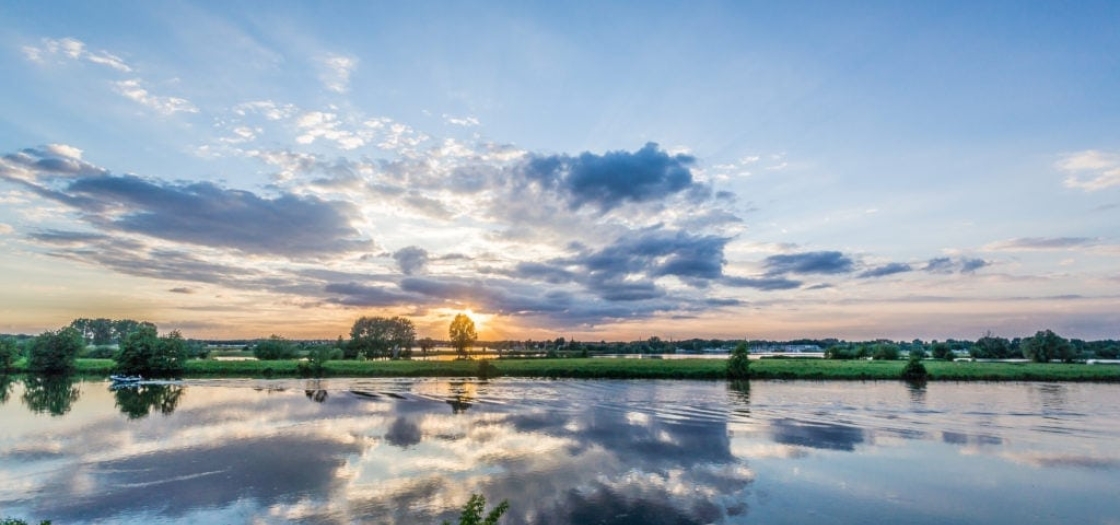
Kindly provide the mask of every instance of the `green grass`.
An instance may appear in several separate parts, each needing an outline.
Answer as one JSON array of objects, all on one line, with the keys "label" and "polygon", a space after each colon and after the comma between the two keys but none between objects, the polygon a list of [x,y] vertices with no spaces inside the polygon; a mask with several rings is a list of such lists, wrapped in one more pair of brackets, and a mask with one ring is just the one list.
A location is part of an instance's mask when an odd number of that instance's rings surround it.
[{"label": "green grass", "polygon": [[[528,358],[524,359],[504,359],[492,361],[501,376],[512,377],[646,379],[724,379],[726,361],[715,359],[608,359],[574,358],[552,359]],[[1112,365],[1015,363],[948,362],[927,360],[923,362],[933,381],[1087,381],[1120,382],[1120,366]],[[906,361],[846,361],[811,359],[765,359],[751,361],[751,379],[866,380],[894,380],[899,378]],[[324,375],[338,377],[468,377],[477,375],[479,361],[329,361]],[[193,360],[188,362],[185,377],[247,377],[260,378],[301,376],[298,360],[261,361],[235,361]],[[78,359],[78,374],[92,376],[108,376],[112,371],[114,361],[106,359]]]}]

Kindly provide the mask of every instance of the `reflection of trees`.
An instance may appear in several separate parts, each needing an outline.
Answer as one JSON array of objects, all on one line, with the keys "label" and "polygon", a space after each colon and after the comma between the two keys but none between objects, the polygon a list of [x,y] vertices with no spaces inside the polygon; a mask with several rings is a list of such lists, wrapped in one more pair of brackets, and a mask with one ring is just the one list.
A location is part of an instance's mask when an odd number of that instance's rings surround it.
[{"label": "reflection of trees", "polygon": [[153,409],[158,409],[162,414],[167,415],[173,413],[181,399],[183,392],[183,387],[175,385],[140,385],[134,388],[119,388],[114,390],[115,404],[129,419],[140,419],[150,414]]},{"label": "reflection of trees", "polygon": [[323,403],[328,399],[329,395],[327,390],[323,386],[320,379],[306,381],[304,392],[306,397],[310,400],[316,403]]},{"label": "reflection of trees", "polygon": [[746,416],[750,416],[750,382],[747,380],[735,380],[727,382],[727,386],[728,392],[731,398],[734,413]]},{"label": "reflection of trees", "polygon": [[402,417],[398,417],[393,422],[385,435],[385,439],[392,445],[402,448],[407,448],[413,445],[420,443],[422,436],[420,428],[408,418]]},{"label": "reflection of trees", "polygon": [[910,399],[912,404],[921,405],[925,404],[926,397],[927,381],[906,381],[906,387],[909,393]]},{"label": "reflection of trees", "polygon": [[11,375],[4,373],[6,374],[0,374],[0,406],[6,403],[10,397],[11,392],[14,384],[14,379]]},{"label": "reflection of trees", "polygon": [[453,413],[458,414],[466,412],[472,406],[471,402],[475,399],[477,387],[474,383],[469,382],[457,381],[450,384],[453,397],[445,401],[452,407]]},{"label": "reflection of trees", "polygon": [[74,386],[75,378],[68,376],[29,376],[24,379],[24,391],[22,399],[30,411],[37,413],[46,412],[53,416],[62,416],[71,410],[72,404],[80,398],[80,390]]},{"label": "reflection of trees", "polygon": [[813,448],[846,451],[854,451],[856,445],[864,442],[864,434],[861,428],[846,425],[820,422],[804,421],[788,418],[774,420],[770,425],[770,432],[774,442],[808,447]]}]

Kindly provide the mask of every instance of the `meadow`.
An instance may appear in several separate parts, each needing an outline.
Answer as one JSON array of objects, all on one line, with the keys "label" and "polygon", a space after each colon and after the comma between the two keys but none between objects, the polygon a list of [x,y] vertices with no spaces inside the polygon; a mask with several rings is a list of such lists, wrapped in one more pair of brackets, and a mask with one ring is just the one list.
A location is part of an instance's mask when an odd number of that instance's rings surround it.
[{"label": "meadow", "polygon": [[[486,374],[492,377],[651,379],[724,379],[726,362],[718,359],[618,359],[572,357],[555,359],[533,358],[508,358],[488,361],[493,368]],[[1045,363],[959,362],[927,360],[923,362],[933,381],[1083,381],[1120,382],[1120,366],[1104,365]],[[800,359],[778,359],[751,360],[751,379],[858,380],[898,380],[906,361],[890,361]],[[338,377],[474,377],[480,375],[480,360],[423,361],[417,360],[337,360],[326,362],[322,375]],[[238,377],[244,378],[295,377],[309,375],[299,360],[249,361],[207,360],[188,360],[184,376],[194,378]],[[112,373],[114,362],[108,359],[78,359],[78,374],[107,376]]]}]

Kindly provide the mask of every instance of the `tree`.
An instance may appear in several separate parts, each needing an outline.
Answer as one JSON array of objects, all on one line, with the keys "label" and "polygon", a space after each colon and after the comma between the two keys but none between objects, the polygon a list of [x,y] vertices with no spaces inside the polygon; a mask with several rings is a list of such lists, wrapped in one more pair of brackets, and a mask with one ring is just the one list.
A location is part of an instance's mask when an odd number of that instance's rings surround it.
[{"label": "tree", "polygon": [[[463,508],[457,525],[496,525],[501,516],[508,510],[509,506],[508,501],[504,500],[483,518],[482,513],[485,507],[486,501],[484,496],[476,494],[472,494],[467,504]],[[451,525],[449,521],[444,520],[443,525]]]},{"label": "tree", "polygon": [[449,338],[451,343],[461,358],[467,358],[467,349],[475,343],[477,339],[477,334],[474,321],[467,315],[460,313],[452,321],[449,328]]},{"label": "tree", "polygon": [[390,357],[394,359],[402,357],[407,358],[411,356],[411,348],[415,341],[415,329],[411,320],[401,317],[363,317],[356,320],[352,327],[350,344],[346,348],[345,356],[349,358],[363,357],[370,358]]},{"label": "tree", "polygon": [[874,346],[872,354],[872,359],[877,360],[897,360],[899,357],[899,349],[896,345],[888,343],[879,343]]},{"label": "tree", "polygon": [[951,360],[955,357],[949,344],[942,342],[935,342],[931,347],[931,351],[932,357],[936,359]]},{"label": "tree", "polygon": [[418,344],[423,354],[426,354],[432,350],[435,346],[435,341],[430,337],[424,337],[419,340]]},{"label": "tree", "polygon": [[278,335],[273,334],[267,339],[261,340],[256,343],[253,348],[253,353],[256,358],[260,360],[268,360],[291,359],[295,357],[296,353],[296,346],[286,339]]},{"label": "tree", "polygon": [[748,345],[744,342],[740,342],[732,352],[727,365],[727,379],[740,380],[749,378],[749,352]]},{"label": "tree", "polygon": [[1011,345],[1009,340],[1005,338],[995,337],[989,330],[984,336],[977,340],[970,351],[970,355],[975,358],[1001,359],[1005,359],[1011,356]]},{"label": "tree", "polygon": [[1073,347],[1068,341],[1048,329],[1043,331],[1038,331],[1034,336],[1023,339],[1021,343],[1021,348],[1024,356],[1036,362],[1044,363],[1054,359],[1058,359],[1064,362],[1072,362],[1074,356]]},{"label": "tree", "polygon": [[28,358],[28,370],[33,373],[47,375],[63,375],[72,374],[76,369],[76,360],[79,353],[84,347],[84,341],[80,332],[72,327],[66,327],[56,331],[47,331],[35,338],[30,347]]},{"label": "tree", "polygon": [[166,336],[159,338],[156,327],[149,323],[144,323],[128,335],[120,344],[120,348],[114,357],[117,371],[124,374],[149,376],[150,377],[176,377],[181,375],[184,370],[187,357],[186,343],[178,331],[173,331]]},{"label": "tree", "polygon": [[923,382],[927,380],[929,375],[927,370],[921,362],[922,357],[916,352],[912,351],[909,358],[906,366],[901,373],[901,379],[913,382]]},{"label": "tree", "polygon": [[14,340],[4,337],[6,338],[0,338],[0,373],[6,372],[12,368],[19,356],[19,350]]}]

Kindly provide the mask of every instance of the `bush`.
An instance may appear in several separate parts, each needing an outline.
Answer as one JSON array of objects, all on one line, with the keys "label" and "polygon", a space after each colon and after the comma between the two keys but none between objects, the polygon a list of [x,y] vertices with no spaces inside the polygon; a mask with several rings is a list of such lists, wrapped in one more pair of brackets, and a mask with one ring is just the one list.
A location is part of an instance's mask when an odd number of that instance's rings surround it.
[{"label": "bush", "polygon": [[121,343],[119,351],[114,357],[117,371],[124,374],[149,376],[150,377],[179,377],[184,370],[187,357],[186,345],[179,332],[174,331],[162,338],[157,336],[157,330],[154,325],[142,325],[136,331],[129,333]]},{"label": "bush", "polygon": [[257,342],[253,348],[253,353],[256,358],[262,360],[268,360],[291,359],[295,357],[296,353],[296,346],[284,338],[277,335],[272,335],[268,339]]},{"label": "bush", "polygon": [[76,360],[78,355],[84,347],[84,341],[80,332],[70,326],[53,332],[47,331],[35,338],[30,347],[28,358],[28,370],[35,374],[54,375],[63,375],[72,374],[76,369]]},{"label": "bush", "polygon": [[727,364],[727,379],[738,380],[749,378],[749,350],[746,343],[740,342],[732,352]]},{"label": "bush", "polygon": [[916,382],[926,381],[929,376],[928,372],[921,362],[921,357],[916,354],[912,353],[905,368],[903,370],[901,374],[902,379],[904,380]]},{"label": "bush", "polygon": [[8,371],[14,366],[15,362],[19,357],[19,350],[14,340],[7,338],[2,338],[0,341],[0,370]]},{"label": "bush", "polygon": [[892,344],[882,343],[875,345],[873,352],[872,353],[872,359],[877,360],[897,360],[900,354],[897,346]]},{"label": "bush", "polygon": [[498,377],[500,374],[499,370],[488,360],[484,359],[479,361],[478,365],[477,376],[480,379],[488,379],[492,377]]}]

